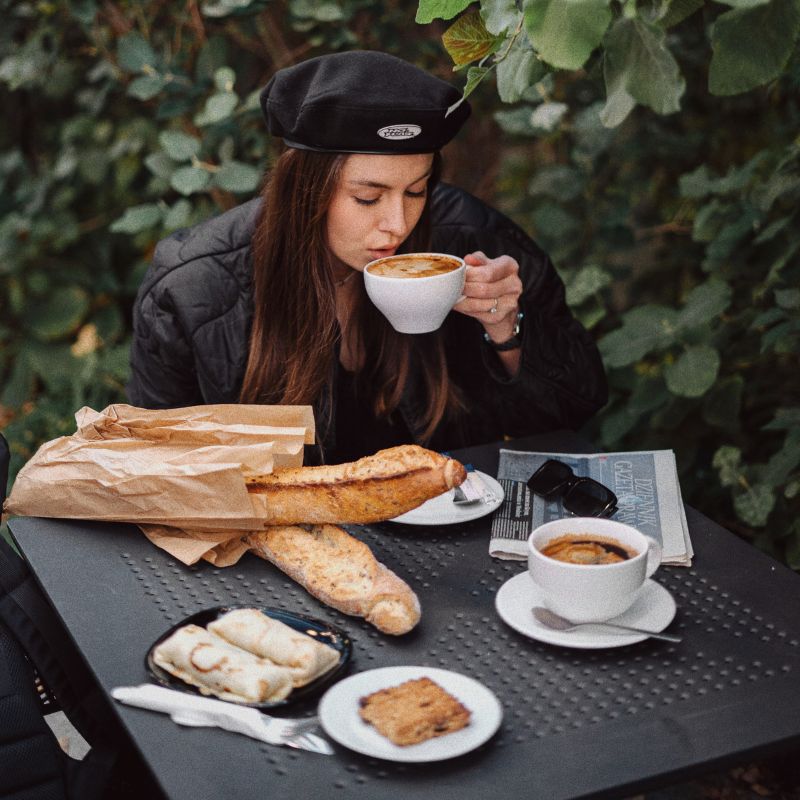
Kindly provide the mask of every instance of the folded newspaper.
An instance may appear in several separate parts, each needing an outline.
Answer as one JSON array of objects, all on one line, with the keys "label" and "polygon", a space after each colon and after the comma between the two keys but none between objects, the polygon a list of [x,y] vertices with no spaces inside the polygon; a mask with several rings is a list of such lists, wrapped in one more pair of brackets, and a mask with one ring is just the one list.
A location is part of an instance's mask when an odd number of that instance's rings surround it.
[{"label": "folded newspaper", "polygon": [[618,499],[618,508],[612,519],[629,524],[660,542],[663,549],[662,564],[690,566],[693,555],[673,450],[666,450],[588,454],[573,454],[513,451],[501,449],[497,478],[505,492],[505,500],[493,518],[489,551],[491,556],[503,559],[526,559],[526,540],[533,529],[546,522],[571,515],[563,507],[560,500],[547,501],[528,490],[527,481],[536,469],[549,458],[555,458],[571,467],[576,476],[593,478],[614,491]]}]

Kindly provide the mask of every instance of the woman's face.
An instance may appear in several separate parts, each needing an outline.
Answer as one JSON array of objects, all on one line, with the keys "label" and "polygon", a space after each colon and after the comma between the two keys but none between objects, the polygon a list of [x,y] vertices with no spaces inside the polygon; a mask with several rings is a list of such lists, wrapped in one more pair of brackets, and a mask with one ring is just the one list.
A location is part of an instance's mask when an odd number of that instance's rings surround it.
[{"label": "woman's face", "polygon": [[415,227],[423,211],[427,193],[427,183],[433,164],[433,154],[395,155],[352,154],[346,158],[327,215],[327,231],[328,243],[334,255],[345,264],[360,271],[369,261],[393,254]]}]

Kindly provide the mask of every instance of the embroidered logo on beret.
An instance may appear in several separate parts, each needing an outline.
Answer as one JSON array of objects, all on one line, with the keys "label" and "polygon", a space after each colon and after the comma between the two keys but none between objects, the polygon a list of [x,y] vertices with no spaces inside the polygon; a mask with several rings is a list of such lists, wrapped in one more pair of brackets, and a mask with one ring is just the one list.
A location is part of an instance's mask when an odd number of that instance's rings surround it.
[{"label": "embroidered logo on beret", "polygon": [[384,127],[378,130],[377,134],[382,138],[390,140],[404,140],[413,138],[419,135],[422,131],[420,126],[413,124],[398,124]]}]

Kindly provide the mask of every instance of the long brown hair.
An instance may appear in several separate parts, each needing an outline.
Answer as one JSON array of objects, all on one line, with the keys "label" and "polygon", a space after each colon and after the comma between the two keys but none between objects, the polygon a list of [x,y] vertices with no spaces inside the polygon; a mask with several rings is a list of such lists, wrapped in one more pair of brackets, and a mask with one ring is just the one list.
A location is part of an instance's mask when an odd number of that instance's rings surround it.
[{"label": "long brown hair", "polygon": [[[336,315],[333,256],[327,244],[326,216],[347,155],[288,149],[278,158],[265,183],[262,206],[252,241],[254,313],[248,360],[240,397],[241,403],[312,404],[330,389],[337,342],[342,338]],[[388,418],[398,406],[408,379],[412,358],[420,366],[425,396],[417,419],[411,422],[426,442],[447,413],[461,409],[460,395],[448,376],[443,340],[438,333],[414,337],[397,333],[368,300],[361,283],[350,320],[357,348],[365,354],[364,367],[357,373],[356,388],[367,396],[377,417]],[[436,154],[421,219],[399,250],[407,252],[430,250],[430,196],[440,173],[440,157]],[[327,420],[316,420],[323,429]]]}]

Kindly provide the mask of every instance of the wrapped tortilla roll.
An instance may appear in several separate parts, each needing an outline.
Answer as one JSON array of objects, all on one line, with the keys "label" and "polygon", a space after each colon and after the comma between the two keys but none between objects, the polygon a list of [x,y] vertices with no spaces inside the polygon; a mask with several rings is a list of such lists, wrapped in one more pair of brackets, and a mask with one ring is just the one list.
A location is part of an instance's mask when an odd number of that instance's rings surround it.
[{"label": "wrapped tortilla roll", "polygon": [[222,699],[250,703],[274,702],[284,699],[292,690],[292,677],[290,671],[253,654],[233,646],[199,626],[191,624],[179,629],[154,649],[153,658],[156,664],[181,680],[196,687],[204,694],[212,694]]},{"label": "wrapped tortilla roll", "polygon": [[224,614],[207,626],[208,630],[232,644],[286,668],[291,672],[294,688],[306,685],[335,666],[339,659],[339,653],[333,648],[289,627],[283,623],[266,615],[257,609],[235,609]]}]

